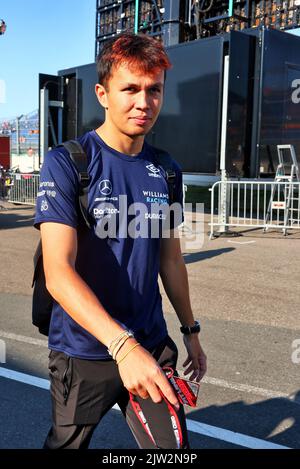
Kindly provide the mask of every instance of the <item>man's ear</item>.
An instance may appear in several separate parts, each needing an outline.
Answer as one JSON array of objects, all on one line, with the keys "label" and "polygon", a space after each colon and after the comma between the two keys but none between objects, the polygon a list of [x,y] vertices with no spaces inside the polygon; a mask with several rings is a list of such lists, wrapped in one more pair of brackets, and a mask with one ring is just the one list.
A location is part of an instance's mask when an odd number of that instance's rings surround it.
[{"label": "man's ear", "polygon": [[104,87],[103,85],[97,83],[95,86],[95,91],[97,98],[99,102],[105,109],[108,107],[107,98],[107,92]]}]

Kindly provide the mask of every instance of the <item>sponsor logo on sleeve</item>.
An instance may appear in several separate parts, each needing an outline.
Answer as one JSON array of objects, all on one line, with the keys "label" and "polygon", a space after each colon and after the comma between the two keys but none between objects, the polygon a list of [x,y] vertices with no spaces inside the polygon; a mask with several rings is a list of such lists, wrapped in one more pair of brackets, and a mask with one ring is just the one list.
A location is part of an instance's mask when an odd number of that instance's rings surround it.
[{"label": "sponsor logo on sleeve", "polygon": [[56,192],[56,191],[52,189],[55,187],[55,183],[52,181],[42,181],[41,183],[40,181],[39,189],[40,189],[37,193],[37,197],[42,197],[44,196],[51,197],[55,198],[57,193]]},{"label": "sponsor logo on sleeve", "polygon": [[42,200],[41,205],[41,211],[44,212],[42,211],[47,211],[49,207],[48,208],[48,204],[46,200]]}]

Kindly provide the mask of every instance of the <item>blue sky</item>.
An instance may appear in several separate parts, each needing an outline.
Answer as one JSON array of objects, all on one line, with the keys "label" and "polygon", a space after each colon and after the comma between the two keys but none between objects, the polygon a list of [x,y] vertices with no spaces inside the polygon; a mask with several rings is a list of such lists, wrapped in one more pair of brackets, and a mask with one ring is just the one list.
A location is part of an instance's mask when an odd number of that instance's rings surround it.
[{"label": "blue sky", "polygon": [[0,18],[6,22],[7,26],[6,33],[0,37],[0,118],[9,118],[32,111],[38,107],[38,73],[57,74],[58,70],[94,62],[95,42],[96,0],[0,0]]},{"label": "blue sky", "polygon": [[[38,108],[38,73],[57,74],[58,70],[94,62],[95,40],[96,0],[0,0],[0,18],[4,19],[7,25],[7,32],[0,37],[0,118],[10,118],[22,114],[26,114]],[[299,34],[300,28],[293,32]]]}]

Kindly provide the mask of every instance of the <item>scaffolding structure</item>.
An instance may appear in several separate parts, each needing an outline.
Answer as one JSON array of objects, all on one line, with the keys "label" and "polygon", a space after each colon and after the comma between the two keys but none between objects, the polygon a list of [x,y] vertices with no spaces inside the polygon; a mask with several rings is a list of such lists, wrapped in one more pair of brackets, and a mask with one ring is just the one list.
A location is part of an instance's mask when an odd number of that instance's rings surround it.
[{"label": "scaffolding structure", "polygon": [[160,36],[162,32],[162,25],[164,9],[163,6],[163,0],[143,0],[138,2],[135,0],[119,0],[115,1],[109,0],[97,0],[96,35],[96,56],[99,52],[103,42],[120,33],[126,31],[142,32],[147,33],[153,36],[157,35]]},{"label": "scaffolding structure", "polygon": [[143,32],[157,37],[162,40],[166,46],[227,33],[233,30],[238,31],[248,28],[269,28],[285,30],[300,27],[300,0],[171,0],[97,0],[96,9],[96,57],[99,52],[104,41],[111,38],[124,31]]}]

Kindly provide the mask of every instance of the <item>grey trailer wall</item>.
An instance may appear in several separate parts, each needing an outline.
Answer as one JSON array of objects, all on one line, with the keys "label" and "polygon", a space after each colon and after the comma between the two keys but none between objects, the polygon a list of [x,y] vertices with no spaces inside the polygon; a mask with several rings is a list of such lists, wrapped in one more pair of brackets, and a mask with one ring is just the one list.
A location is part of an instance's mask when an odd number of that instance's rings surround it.
[{"label": "grey trailer wall", "polygon": [[179,162],[184,172],[215,173],[218,168],[221,113],[222,74],[223,64],[223,38],[215,37],[210,39],[191,42],[174,46],[168,48],[168,54],[174,67],[167,74],[163,107],[160,115],[149,138],[150,143],[167,150]]},{"label": "grey trailer wall", "polygon": [[64,128],[64,139],[75,138],[83,133],[99,126],[104,121],[104,111],[101,105],[99,104],[94,91],[97,80],[96,66],[94,62],[87,65],[59,71],[58,74],[64,77],[65,85],[64,89],[65,95]]},{"label": "grey trailer wall", "polygon": [[300,161],[300,38],[296,36],[283,32],[275,30],[266,30],[264,33],[264,40],[262,46],[262,71],[261,96],[261,117],[258,138],[258,150],[257,158],[258,174],[264,174],[273,173],[278,163],[277,152],[277,144],[293,144],[295,148],[298,161]]}]

